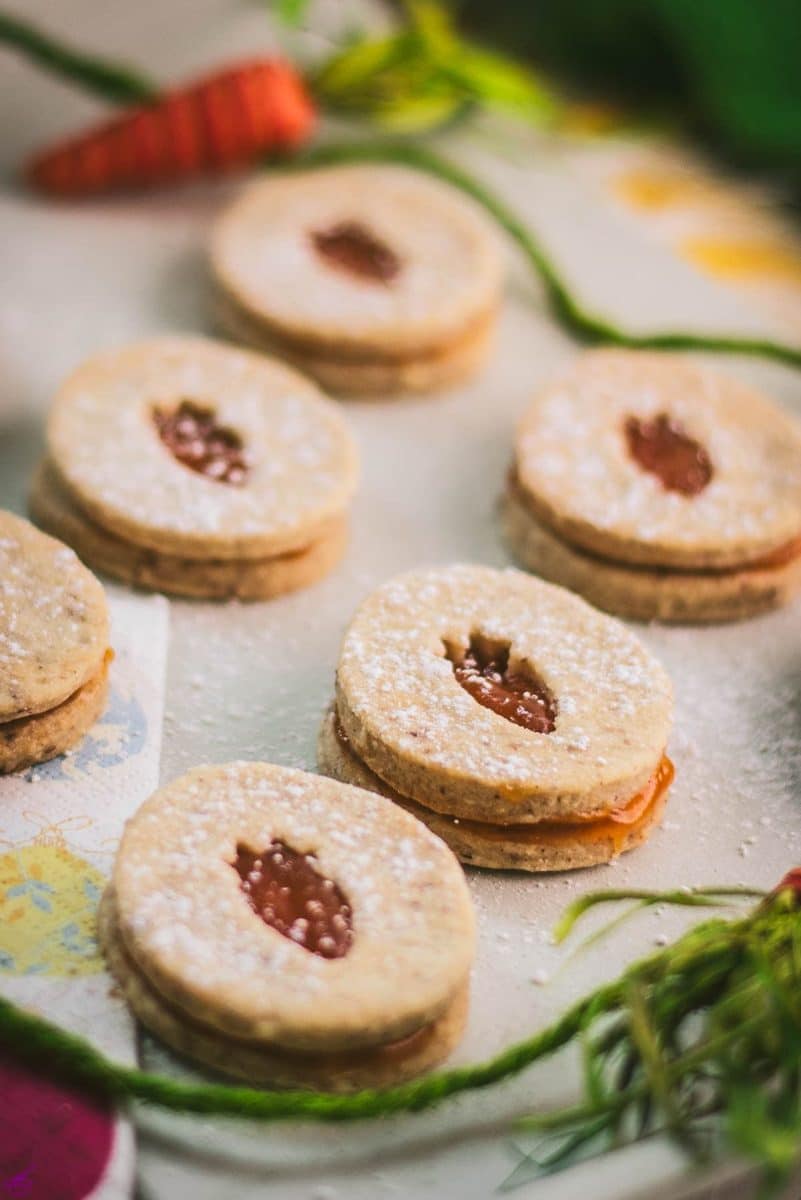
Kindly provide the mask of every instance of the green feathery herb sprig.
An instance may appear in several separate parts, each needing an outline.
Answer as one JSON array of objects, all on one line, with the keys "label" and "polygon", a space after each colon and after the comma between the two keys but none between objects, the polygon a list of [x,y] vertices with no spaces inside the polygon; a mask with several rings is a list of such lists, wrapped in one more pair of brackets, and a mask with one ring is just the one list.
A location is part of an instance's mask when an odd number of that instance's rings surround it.
[{"label": "green feathery herb sprig", "polygon": [[128,66],[74,51],[59,41],[43,33],[30,23],[0,11],[0,43],[14,48],[38,64],[72,82],[81,84],[87,90],[114,103],[127,104],[151,101],[159,95],[159,89],[155,84]]},{"label": "green feathery herb sprig", "polygon": [[[572,1042],[581,1046],[584,1064],[584,1098],[576,1107],[521,1118],[518,1129],[547,1135],[557,1145],[544,1162],[527,1153],[505,1186],[521,1181],[531,1169],[556,1168],[586,1147],[610,1148],[656,1133],[666,1133],[695,1158],[704,1162],[723,1146],[744,1153],[759,1163],[769,1184],[784,1180],[801,1153],[801,869],[788,875],[779,887],[748,914],[730,922],[716,917],[696,926],[670,946],[638,962],[570,1008],[554,1024],[483,1063],[441,1072],[398,1087],[346,1096],[302,1091],[275,1092],[216,1084],[187,1083],[111,1063],[86,1042],[4,1000],[0,1001],[0,1044],[8,1054],[119,1105],[137,1101],[176,1111],[271,1121],[294,1119],[354,1121],[431,1108],[452,1096],[503,1081]],[[759,894],[744,888],[720,888],[688,893],[615,892],[583,898],[561,926],[561,934],[587,909],[603,902],[634,899],[638,904],[716,905]]]},{"label": "green feathery herb sprig", "polygon": [[481,206],[518,247],[543,285],[552,309],[561,324],[580,339],[592,343],[642,349],[683,350],[730,353],[764,358],[801,369],[801,347],[763,338],[695,333],[681,330],[658,331],[643,334],[629,331],[586,308],[571,290],[547,252],[524,222],[488,188],[467,171],[421,144],[409,141],[364,141],[317,145],[294,159],[282,163],[282,170],[357,162],[399,163],[439,178],[467,194]]}]

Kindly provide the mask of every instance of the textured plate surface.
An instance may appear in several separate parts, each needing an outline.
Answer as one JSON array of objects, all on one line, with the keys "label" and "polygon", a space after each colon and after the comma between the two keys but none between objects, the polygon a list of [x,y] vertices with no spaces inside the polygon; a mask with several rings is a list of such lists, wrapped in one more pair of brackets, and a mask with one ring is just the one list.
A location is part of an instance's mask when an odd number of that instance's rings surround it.
[{"label": "textured plate surface", "polygon": [[[167,780],[199,762],[252,756],[310,768],[319,718],[329,699],[342,630],[359,600],[384,578],[420,564],[462,560],[505,564],[493,512],[508,460],[513,425],[537,383],[576,351],[543,309],[541,296],[511,255],[511,284],[494,357],[482,379],[443,398],[348,406],[346,413],[362,449],[365,475],[355,509],[352,549],[338,571],[312,590],[262,606],[173,604],[163,778]],[[801,612],[796,609],[721,629],[647,629],[642,634],[674,678],[678,713],[671,751],[678,773],[664,826],[643,849],[616,866],[568,877],[470,876],[479,919],[479,948],[469,1032],[454,1061],[471,1062],[542,1026],[569,1002],[689,923],[683,914],[645,914],[598,950],[572,960],[548,944],[548,931],[564,905],[582,891],[610,886],[662,887],[739,881],[770,887],[801,854]],[[42,415],[60,378],[91,352],[168,329],[210,331],[203,245],[211,220],[237,187],[232,181],[131,200],[52,206],[23,195],[10,180],[15,163],[38,143],[100,113],[104,107],[9,58],[0,89],[3,164],[9,186],[0,198],[4,286],[0,302],[0,503],[23,510],[26,482],[40,451]],[[432,1114],[363,1128],[231,1129],[230,1124],[159,1119],[141,1139],[139,1164],[145,1191],[158,1200],[214,1200],[221,1195],[298,1200],[477,1200],[492,1195],[516,1163],[505,1121],[509,1113],[570,1096],[575,1082],[560,1059],[507,1086]],[[764,321],[625,222],[575,164],[584,152],[577,146],[515,142],[505,131],[477,132],[470,146],[445,146],[475,164],[536,226],[592,305],[643,326],[695,324],[733,330],[764,329]],[[228,0],[170,0],[146,13],[138,6],[98,6],[87,0],[35,0],[25,13],[81,45],[127,57],[167,79],[270,43],[263,6],[232,6]],[[678,1198],[692,1195],[681,1159],[654,1143],[521,1189],[527,1200]],[[708,359],[801,411],[798,373],[741,360]],[[147,1044],[146,1062],[175,1067]],[[737,1197],[734,1166],[720,1195]]]}]

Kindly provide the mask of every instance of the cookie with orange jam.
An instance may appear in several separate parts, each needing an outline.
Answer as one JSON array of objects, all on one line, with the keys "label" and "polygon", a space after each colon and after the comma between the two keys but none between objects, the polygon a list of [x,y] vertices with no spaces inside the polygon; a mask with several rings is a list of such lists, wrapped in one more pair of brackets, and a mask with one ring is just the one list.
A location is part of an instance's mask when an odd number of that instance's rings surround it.
[{"label": "cookie with orange jam", "polygon": [[736,380],[668,355],[604,349],[588,353],[542,390],[520,423],[515,442],[514,459],[502,505],[502,525],[513,554],[521,564],[545,578],[572,588],[600,607],[634,619],[685,622],[725,621],[747,617],[786,603],[801,587],[801,425],[774,403]]},{"label": "cookie with orange jam", "polygon": [[486,867],[539,871],[568,869],[606,862],[643,841],[661,816],[673,770],[664,753],[672,721],[672,687],[664,670],[630,631],[569,592],[517,571],[458,565],[417,571],[384,584],[360,606],[345,636],[337,671],[335,704],[324,720],[318,744],[318,765],[332,777],[380,792],[427,822],[465,862]]},{"label": "cookie with orange jam", "polygon": [[45,529],[68,541],[89,564],[117,579],[172,594],[211,598],[265,599],[315,582],[335,566],[347,542],[348,512],[358,473],[357,449],[337,407],[310,382],[282,364],[202,338],[163,337],[97,356],[83,364],[59,389],[48,422],[48,456],[35,477],[31,498],[32,515]]},{"label": "cookie with orange jam", "polygon": [[475,373],[485,359],[499,306],[502,281],[501,258],[494,229],[474,203],[445,184],[398,165],[345,165],[269,177],[249,187],[221,218],[213,234],[211,252],[217,316],[222,329],[235,340],[293,361],[333,392],[369,395],[429,391],[449,386]]},{"label": "cookie with orange jam", "polygon": [[12,514],[0,510],[0,774],[12,772],[52,758],[75,746],[105,708],[109,660],[109,617],[104,591],[98,580],[81,564],[72,550]]},{"label": "cookie with orange jam", "polygon": [[466,1017],[469,977],[474,951],[474,916],[463,873],[449,848],[416,819],[378,795],[300,771],[260,763],[242,762],[196,769],[152,796],[127,825],[100,912],[100,939],[110,967],[137,1018],[175,1051],[223,1073],[263,1084],[344,1091],[399,1082],[427,1070],[446,1058],[461,1036]]}]

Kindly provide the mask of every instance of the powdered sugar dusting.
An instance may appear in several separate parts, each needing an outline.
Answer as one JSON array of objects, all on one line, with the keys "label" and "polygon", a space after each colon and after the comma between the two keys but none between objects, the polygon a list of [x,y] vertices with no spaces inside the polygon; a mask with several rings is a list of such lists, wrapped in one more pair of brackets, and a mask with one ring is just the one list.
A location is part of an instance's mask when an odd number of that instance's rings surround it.
[{"label": "powdered sugar dusting", "polygon": [[[360,1019],[373,1024],[389,1009],[430,1005],[444,999],[468,969],[472,945],[472,920],[461,870],[445,846],[429,831],[383,798],[294,770],[255,763],[236,763],[221,767],[197,769],[147,802],[128,826],[119,853],[114,879],[124,933],[141,968],[180,990],[193,989],[224,1025],[306,1031],[312,1039],[321,1026],[358,1029]],[[310,954],[266,925],[248,904],[233,866],[240,843],[260,852],[274,840],[282,840],[300,854],[314,854],[320,873],[338,883],[353,911],[354,941],[345,959],[327,959]]]},{"label": "powdered sugar dusting", "polygon": [[[526,491],[558,521],[579,522],[598,532],[590,549],[621,543],[627,559],[660,562],[659,549],[698,559],[699,566],[734,555],[735,562],[773,548],[801,534],[801,427],[763,398],[735,380],[662,355],[597,350],[585,356],[560,378],[544,388],[520,425],[516,446],[517,472]],[[628,453],[623,427],[627,417],[653,418],[665,412],[704,447],[712,462],[713,478],[700,494],[691,497],[665,489],[655,475],[641,469]],[[570,532],[583,541],[580,528]]]},{"label": "powdered sugar dusting", "polygon": [[[381,341],[389,351],[412,343],[416,349],[456,333],[495,303],[500,284],[500,262],[494,230],[471,202],[442,184],[395,166],[346,167],[265,180],[251,188],[221,220],[215,239],[213,259],[223,285],[256,314],[286,329],[337,342]],[[313,232],[349,223],[361,224],[396,254],[401,264],[397,277],[384,287],[331,266],[314,248]]]},{"label": "powdered sugar dusting", "polygon": [[[239,543],[237,554],[264,552],[266,542],[280,550],[307,545],[321,520],[343,513],[355,483],[355,449],[339,411],[300,376],[274,362],[199,339],[165,338],[89,361],[68,380],[56,400],[49,425],[49,448],[60,472],[77,495],[107,527],[145,545],[165,542],[164,549],[191,550],[193,542]],[[152,416],[154,408],[167,408],[187,399],[213,409],[218,422],[233,429],[242,440],[249,467],[247,479],[241,487],[224,487],[178,463],[160,440]]]},{"label": "powdered sugar dusting", "polygon": [[108,643],[108,623],[102,589],[70,549],[41,534],[28,523],[5,512],[0,512],[0,722],[53,707],[79,688],[97,668]]},{"label": "powdered sugar dusting", "polygon": [[[671,713],[671,687],[666,674],[634,635],[620,623],[593,610],[572,594],[517,572],[465,565],[410,573],[382,586],[360,608],[345,637],[338,673],[339,691],[364,734],[359,750],[374,740],[396,758],[438,772],[438,780],[457,797],[467,781],[524,793],[595,787],[655,766],[667,739]],[[479,704],[456,682],[443,642],[466,646],[474,633],[510,645],[510,671],[530,667],[557,701],[556,727],[546,735],[524,730]]]}]

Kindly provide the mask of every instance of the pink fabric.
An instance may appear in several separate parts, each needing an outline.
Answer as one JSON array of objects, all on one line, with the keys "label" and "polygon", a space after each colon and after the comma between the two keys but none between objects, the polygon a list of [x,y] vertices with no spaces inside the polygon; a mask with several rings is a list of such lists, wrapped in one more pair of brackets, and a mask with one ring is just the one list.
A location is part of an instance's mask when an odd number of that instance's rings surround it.
[{"label": "pink fabric", "polygon": [[5,1059],[0,1060],[0,1200],[83,1200],[91,1195],[102,1178],[111,1155],[114,1130],[114,1118],[111,1112],[61,1085],[52,1083]]}]

